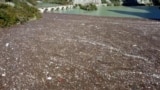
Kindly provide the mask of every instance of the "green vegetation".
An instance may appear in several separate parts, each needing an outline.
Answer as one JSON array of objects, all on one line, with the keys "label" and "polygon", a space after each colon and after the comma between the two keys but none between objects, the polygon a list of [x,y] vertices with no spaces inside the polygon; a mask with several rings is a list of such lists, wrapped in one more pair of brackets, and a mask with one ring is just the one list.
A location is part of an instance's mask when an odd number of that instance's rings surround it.
[{"label": "green vegetation", "polygon": [[102,3],[107,3],[106,0],[101,0]]},{"label": "green vegetation", "polygon": [[90,3],[90,4],[83,5],[79,5],[80,9],[86,10],[89,11],[97,10],[97,6],[94,4]]},{"label": "green vegetation", "polygon": [[45,0],[43,1],[49,3],[58,4],[65,5],[73,3],[72,2],[72,0]]},{"label": "green vegetation", "polygon": [[120,5],[120,0],[111,0],[111,2],[112,2],[114,6],[120,6],[121,4]]},{"label": "green vegetation", "polygon": [[121,5],[120,1],[122,0],[109,0],[113,3],[109,3],[105,0],[101,0],[102,3],[107,3],[108,6],[114,5],[115,6],[121,6]]},{"label": "green vegetation", "polygon": [[33,5],[37,4],[36,3],[36,0],[5,0],[3,1],[10,2],[18,3],[21,2],[27,2]]},{"label": "green vegetation", "polygon": [[75,8],[76,8],[80,5],[76,4],[72,7]]},{"label": "green vegetation", "polygon": [[[32,4],[32,5],[36,5],[37,4],[36,0],[26,0],[28,2]],[[24,1],[25,1],[25,0],[24,0]]]},{"label": "green vegetation", "polygon": [[31,6],[24,2],[18,2],[14,3],[15,5],[13,6],[5,4],[2,4],[1,2],[0,7],[0,27],[6,27],[19,23],[23,23],[27,21],[32,19],[36,19],[41,17],[41,15],[37,9],[35,7]]}]

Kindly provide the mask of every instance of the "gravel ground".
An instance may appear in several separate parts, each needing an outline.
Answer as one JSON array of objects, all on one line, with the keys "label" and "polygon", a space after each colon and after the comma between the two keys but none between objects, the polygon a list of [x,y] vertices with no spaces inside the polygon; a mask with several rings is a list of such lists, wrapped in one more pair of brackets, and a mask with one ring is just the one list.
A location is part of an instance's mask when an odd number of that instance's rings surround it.
[{"label": "gravel ground", "polygon": [[0,90],[160,90],[160,22],[151,20],[141,19],[119,18],[98,17],[90,16],[71,15],[59,14],[51,14],[44,14],[42,19],[36,21],[32,21],[27,23],[23,25],[17,25],[10,28],[0,29]]}]

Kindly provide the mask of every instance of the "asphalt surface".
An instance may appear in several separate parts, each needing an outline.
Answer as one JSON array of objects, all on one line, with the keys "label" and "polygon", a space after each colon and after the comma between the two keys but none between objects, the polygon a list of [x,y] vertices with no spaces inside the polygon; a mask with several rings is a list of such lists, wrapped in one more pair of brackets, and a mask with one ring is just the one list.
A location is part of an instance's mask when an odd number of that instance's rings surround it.
[{"label": "asphalt surface", "polygon": [[9,28],[1,28],[0,31],[0,90],[160,90],[160,22],[151,20],[141,19],[120,18],[85,16],[76,15],[54,14],[44,14],[42,19],[34,21],[29,22],[22,25],[16,25]]}]

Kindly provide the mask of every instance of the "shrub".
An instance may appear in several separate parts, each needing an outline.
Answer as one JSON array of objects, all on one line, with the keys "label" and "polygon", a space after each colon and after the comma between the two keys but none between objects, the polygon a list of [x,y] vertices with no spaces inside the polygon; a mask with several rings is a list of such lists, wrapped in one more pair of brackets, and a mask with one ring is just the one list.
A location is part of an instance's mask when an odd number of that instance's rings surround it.
[{"label": "shrub", "polygon": [[2,4],[0,4],[0,27],[4,27],[12,25],[16,23],[17,21],[16,14],[15,16],[14,8],[8,5]]},{"label": "shrub", "polygon": [[75,4],[73,7],[73,8],[77,8],[79,5],[80,4]]},{"label": "shrub", "polygon": [[97,10],[97,6],[94,4],[90,3],[90,4],[83,5],[79,5],[80,9],[86,10],[89,11]]},{"label": "shrub", "polygon": [[56,11],[60,10],[58,9],[60,8],[56,8]]},{"label": "shrub", "polygon": [[101,0],[102,3],[107,3],[106,0]]},{"label": "shrub", "polygon": [[41,16],[41,15],[38,10],[34,7],[30,6],[26,3],[22,2],[16,4],[15,5],[14,7],[6,4],[0,4],[0,27],[7,27],[13,25],[17,23],[23,23],[31,19],[37,17],[35,18],[40,18]]},{"label": "shrub", "polygon": [[120,6],[121,4],[120,5],[120,0],[111,0],[111,1],[114,5],[115,6]]}]

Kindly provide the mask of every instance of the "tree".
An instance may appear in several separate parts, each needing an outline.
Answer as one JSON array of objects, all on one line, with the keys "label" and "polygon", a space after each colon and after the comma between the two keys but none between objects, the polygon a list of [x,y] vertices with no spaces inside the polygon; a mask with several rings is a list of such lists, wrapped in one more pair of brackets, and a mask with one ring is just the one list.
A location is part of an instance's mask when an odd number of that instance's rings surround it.
[{"label": "tree", "polygon": [[31,4],[35,5],[36,4],[36,0],[5,0],[3,1],[10,2],[18,3],[21,2],[29,2]]},{"label": "tree", "polygon": [[4,0],[7,2],[12,2],[14,0]]},{"label": "tree", "polygon": [[153,4],[156,5],[160,5],[160,0],[152,0]]}]

